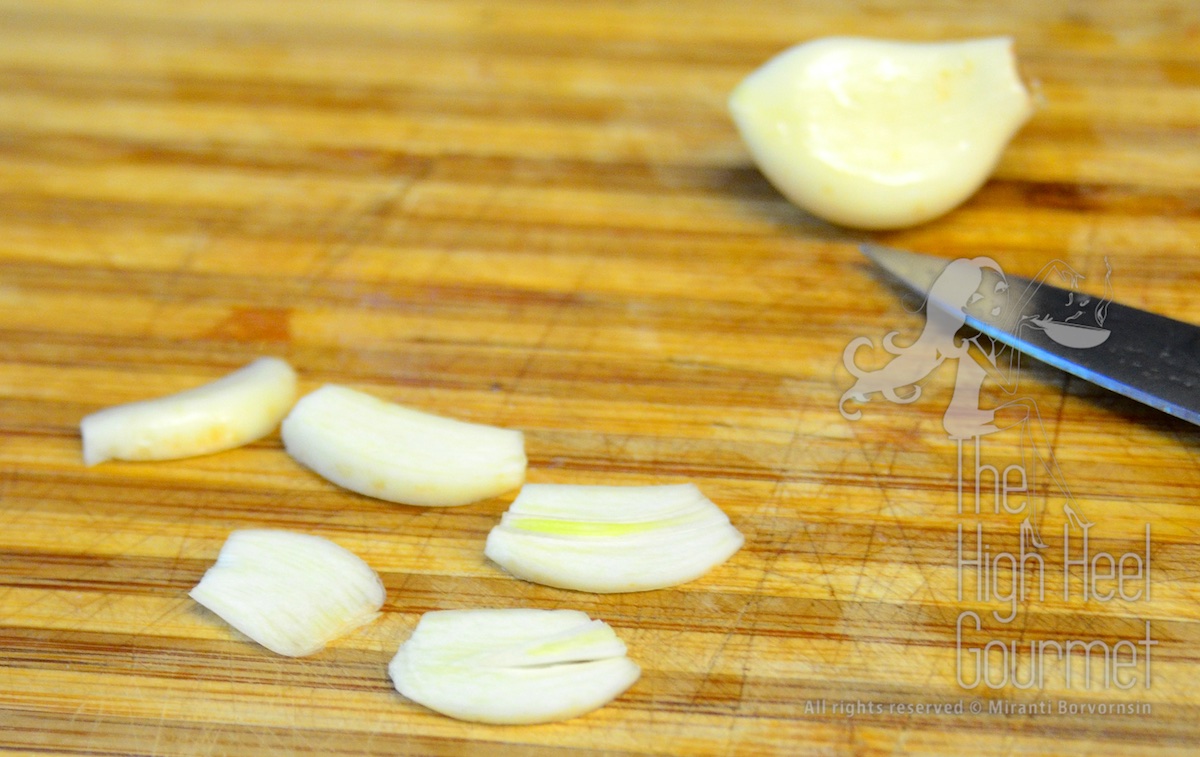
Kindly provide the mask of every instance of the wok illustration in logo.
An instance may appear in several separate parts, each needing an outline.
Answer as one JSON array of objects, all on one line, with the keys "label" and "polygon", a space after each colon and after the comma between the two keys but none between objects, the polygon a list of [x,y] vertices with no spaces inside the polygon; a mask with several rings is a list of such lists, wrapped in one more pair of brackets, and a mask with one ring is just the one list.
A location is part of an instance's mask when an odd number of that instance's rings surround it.
[{"label": "wok illustration in logo", "polygon": [[1103,327],[1107,316],[1107,310],[1111,297],[1111,267],[1106,276],[1106,297],[1098,303],[1092,312],[1095,326],[1076,322],[1084,316],[1090,303],[1090,297],[1081,294],[1076,302],[1076,292],[1070,292],[1066,308],[1077,307],[1076,313],[1058,322],[1049,316],[1028,317],[1027,324],[1045,332],[1049,338],[1061,345],[1073,348],[1084,349],[1095,347],[1106,341],[1111,332]]}]

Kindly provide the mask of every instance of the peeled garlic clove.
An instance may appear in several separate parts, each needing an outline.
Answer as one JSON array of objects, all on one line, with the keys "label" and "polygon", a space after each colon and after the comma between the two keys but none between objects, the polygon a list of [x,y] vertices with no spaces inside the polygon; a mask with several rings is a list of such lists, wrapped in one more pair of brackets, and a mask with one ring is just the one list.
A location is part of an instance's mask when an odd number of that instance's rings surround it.
[{"label": "peeled garlic clove", "polygon": [[222,548],[215,563],[188,595],[250,638],[276,653],[297,658],[322,650],[327,643],[377,618],[386,594],[378,575],[358,556],[322,537],[277,530],[253,529],[232,532]]},{"label": "peeled garlic clove", "polygon": [[459,421],[413,410],[340,386],[328,385],[302,398],[282,424],[282,437],[289,455],[334,483],[364,495],[411,505],[457,506],[492,497],[522,485],[526,466],[523,435],[518,431]]},{"label": "peeled garlic clove", "polygon": [[524,486],[499,525],[489,533],[484,554],[516,577],[555,587],[601,593],[634,592],[674,586],[696,579],[734,554],[745,540],[724,514],[692,484],[657,486],[611,486],[531,484]]},{"label": "peeled garlic clove", "polygon": [[795,204],[817,216],[842,225],[867,229],[895,228],[919,224],[943,214],[970,197],[990,175],[1007,143],[1033,113],[1032,99],[1017,74],[1011,39],[1002,37],[943,43],[908,43],[837,37],[802,44],[783,52],[746,78],[732,93],[729,104],[735,122],[756,163],[771,182]]},{"label": "peeled garlic clove", "polygon": [[629,688],[640,677],[640,668],[626,657],[626,647],[607,624],[590,618],[582,612],[568,610],[488,609],[428,612],[421,618],[413,634],[400,648],[389,666],[389,675],[400,694],[435,711],[462,720],[499,724],[526,724],[552,722],[571,718],[601,707]]},{"label": "peeled garlic clove", "polygon": [[211,383],[173,395],[111,407],[88,415],[81,422],[84,463],[89,466],[111,459],[139,461],[176,459],[218,452],[247,444],[269,434],[280,422],[295,400],[297,375],[285,361],[275,358],[260,358],[239,370]]}]

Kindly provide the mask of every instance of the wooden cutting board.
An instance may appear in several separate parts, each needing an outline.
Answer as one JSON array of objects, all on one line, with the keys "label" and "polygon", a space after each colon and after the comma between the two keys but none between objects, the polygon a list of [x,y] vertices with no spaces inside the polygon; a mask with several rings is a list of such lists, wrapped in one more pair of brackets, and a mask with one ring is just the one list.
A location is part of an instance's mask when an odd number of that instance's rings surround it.
[{"label": "wooden cutting board", "polygon": [[[1101,298],[1107,259],[1117,299],[1200,324],[1200,12],[1195,3],[1148,0],[1035,3],[526,2],[140,3],[123,0],[0,1],[0,751],[125,754],[563,754],[591,750],[636,754],[1189,753],[1200,740],[1199,430],[1045,368],[1023,365],[1018,393],[1042,419],[965,452],[964,512],[958,512],[958,449],[942,427],[956,373],[937,371],[910,405],[873,397],[855,422],[838,411],[852,380],[842,353],[854,338],[871,339],[858,364],[882,365],[884,335],[906,346],[922,331],[924,316],[866,264],[854,246],[868,240],[953,258],[992,255],[1008,273],[1031,275],[1056,258],[1085,275],[1081,291]],[[306,390],[335,381],[422,409],[526,432],[530,482],[637,484],[695,482],[747,536],[743,550],[701,579],[672,590],[599,597],[513,580],[482,555],[483,540],[516,493],[455,509],[408,508],[349,494],[292,463],[275,435],[240,450],[171,463],[81,465],[78,422],[89,411],[199,385],[265,354],[292,361]],[[905,232],[862,235],[819,223],[784,202],[753,167],[725,111],[724,98],[742,77],[791,43],[838,33],[925,40],[1008,34],[1045,102],[979,194],[945,218]],[[610,706],[567,723],[497,728],[453,721],[406,700],[391,688],[385,666],[426,610],[472,607],[578,608],[613,625],[643,669],[642,679]],[[306,659],[283,659],[247,640],[187,597],[232,529],[278,527],[326,536],[359,554],[382,575],[388,596],[381,619]],[[979,516],[973,512],[975,464],[1038,477],[1000,513],[985,467]],[[1024,598],[1005,602],[1026,516],[1044,540]],[[1080,531],[1063,530],[1069,500],[1091,520],[1089,554],[1113,556],[1081,568]],[[1017,681],[1008,680],[1000,651],[1016,642]],[[980,552],[997,580],[978,596]],[[972,677],[987,644],[991,688]],[[1073,500],[1044,475],[1051,455]],[[1074,679],[1046,642],[1070,648]],[[1027,687],[1032,645],[1043,677]],[[994,407],[1009,398],[993,388],[981,400]]]}]

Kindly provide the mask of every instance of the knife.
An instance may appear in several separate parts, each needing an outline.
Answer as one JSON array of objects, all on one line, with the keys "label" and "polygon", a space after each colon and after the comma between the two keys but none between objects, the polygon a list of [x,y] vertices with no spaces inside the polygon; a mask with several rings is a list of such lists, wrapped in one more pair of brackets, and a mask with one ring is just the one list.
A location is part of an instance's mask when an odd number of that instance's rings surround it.
[{"label": "knife", "polygon": [[[1069,284],[1081,278],[1062,262],[1051,263],[1033,280],[1005,274],[992,258],[954,261],[865,243],[860,249],[869,259],[908,288],[926,297],[927,306],[955,314],[964,314],[966,324],[993,339],[1063,371],[1184,420],[1200,425],[1200,327],[1045,282],[1047,277]],[[973,288],[971,268],[980,271],[980,292],[967,293],[974,302],[965,306],[947,283],[965,273],[966,286]]]}]

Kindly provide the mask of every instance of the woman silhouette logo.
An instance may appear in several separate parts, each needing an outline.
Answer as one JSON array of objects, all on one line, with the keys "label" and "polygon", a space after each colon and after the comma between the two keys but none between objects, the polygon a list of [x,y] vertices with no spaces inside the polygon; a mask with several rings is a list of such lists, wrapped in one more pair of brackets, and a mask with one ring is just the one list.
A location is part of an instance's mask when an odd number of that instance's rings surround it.
[{"label": "woman silhouette logo", "polygon": [[[893,357],[877,371],[859,368],[855,359],[860,349],[875,347],[868,337],[860,337],[848,343],[843,355],[844,366],[857,380],[842,396],[838,408],[847,420],[856,421],[862,417],[862,410],[847,411],[847,402],[866,404],[876,394],[895,404],[913,403],[922,395],[921,383],[945,363],[955,364],[954,389],[942,423],[950,439],[958,445],[960,484],[964,442],[974,443],[977,462],[982,439],[1001,430],[1018,429],[1023,472],[1027,456],[1032,455],[1052,480],[1061,497],[1063,511],[1071,527],[1081,529],[1090,524],[1081,513],[1058,466],[1037,405],[1032,399],[1018,397],[1019,353],[966,326],[967,315],[973,313],[994,317],[1021,312],[1018,305],[1010,309],[1008,282],[1001,267],[991,257],[960,258],[949,263],[932,285],[927,299],[943,303],[945,307],[926,306],[926,326],[909,346],[896,345],[897,331],[889,332],[882,340],[882,348]],[[1055,339],[1052,329],[1065,333],[1064,339],[1076,339],[1082,348],[1090,340],[1097,344],[1107,337],[1107,331],[1042,319],[1021,317],[1021,327],[1041,328]],[[1057,260],[1044,268],[1030,288],[1034,291],[1041,281],[1055,273],[1077,285],[1080,275]],[[984,384],[990,379],[1012,399],[992,407],[985,406],[981,397]],[[1022,524],[1022,531],[1036,546],[1045,547],[1036,530],[1037,514],[1033,512]],[[1089,334],[1087,339],[1077,338],[1078,333]]]}]

